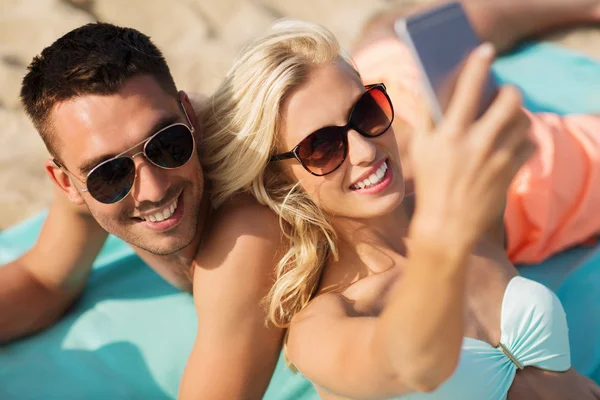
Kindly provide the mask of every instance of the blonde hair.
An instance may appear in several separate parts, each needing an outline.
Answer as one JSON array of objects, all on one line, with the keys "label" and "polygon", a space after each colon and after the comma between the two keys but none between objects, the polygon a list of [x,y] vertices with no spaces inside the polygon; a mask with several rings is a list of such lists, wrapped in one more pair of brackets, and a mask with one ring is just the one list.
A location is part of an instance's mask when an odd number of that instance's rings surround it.
[{"label": "blonde hair", "polygon": [[285,20],[274,25],[268,33],[247,45],[241,55],[208,103],[209,108],[204,114],[205,141],[203,158],[207,176],[213,184],[212,200],[215,208],[237,193],[250,191],[259,202],[273,210],[279,216],[282,230],[290,245],[277,267],[275,283],[266,299],[269,320],[277,326],[287,327],[293,316],[307,305],[317,288],[322,267],[330,256],[337,256],[335,232],[324,214],[302,190],[298,182],[290,182],[269,159],[274,154],[282,118],[282,105],[292,92],[307,81],[312,70],[316,67],[333,63],[341,59],[349,62],[332,33],[320,25],[304,22]]}]

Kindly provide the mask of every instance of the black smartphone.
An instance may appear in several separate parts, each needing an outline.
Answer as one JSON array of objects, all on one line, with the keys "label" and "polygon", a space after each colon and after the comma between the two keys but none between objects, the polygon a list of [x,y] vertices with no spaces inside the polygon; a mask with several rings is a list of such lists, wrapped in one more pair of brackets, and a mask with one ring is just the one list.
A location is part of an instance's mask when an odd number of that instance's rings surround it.
[{"label": "black smartphone", "polygon": [[[425,76],[424,89],[431,106],[433,119],[437,123],[442,119],[449,103],[459,74],[467,57],[481,42],[477,36],[462,5],[455,2],[442,5],[431,10],[395,21],[395,30],[398,37],[411,48],[419,66]],[[479,106],[479,117],[483,114],[491,104],[498,92],[498,85],[491,71],[482,95]]]}]

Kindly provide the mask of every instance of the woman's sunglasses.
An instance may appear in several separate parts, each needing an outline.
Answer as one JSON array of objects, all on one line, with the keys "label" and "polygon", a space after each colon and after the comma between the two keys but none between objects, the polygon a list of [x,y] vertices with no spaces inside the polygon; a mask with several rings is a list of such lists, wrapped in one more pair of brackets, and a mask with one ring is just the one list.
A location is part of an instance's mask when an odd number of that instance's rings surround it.
[{"label": "woman's sunglasses", "polygon": [[333,172],[343,164],[348,152],[348,143],[347,134],[351,128],[366,137],[376,137],[381,135],[389,129],[394,119],[394,113],[392,104],[383,83],[366,86],[366,92],[361,95],[353,106],[349,116],[348,123],[344,126],[328,126],[311,133],[289,152],[272,156],[270,162],[294,158],[298,160],[307,171],[316,176],[323,176]]},{"label": "woman's sunglasses", "polygon": [[[136,176],[136,169],[133,157],[143,154],[147,160],[156,166],[165,169],[174,169],[182,167],[191,159],[195,148],[194,129],[185,110],[182,105],[189,126],[182,123],[175,123],[160,130],[148,138],[116,156],[100,163],[90,170],[85,180],[86,188],[81,188],[82,192],[89,192],[92,197],[103,204],[112,204],[121,201],[131,192]],[[143,144],[143,150],[130,156],[124,155]],[[55,158],[53,162],[60,168],[68,172]]]}]

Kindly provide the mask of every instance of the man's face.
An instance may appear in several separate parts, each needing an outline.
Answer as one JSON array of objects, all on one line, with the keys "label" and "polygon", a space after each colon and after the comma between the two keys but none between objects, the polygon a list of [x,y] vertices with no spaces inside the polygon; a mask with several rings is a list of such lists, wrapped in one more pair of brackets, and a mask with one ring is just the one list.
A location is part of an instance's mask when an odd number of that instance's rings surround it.
[{"label": "man's face", "polygon": [[[90,212],[104,229],[137,247],[155,254],[170,254],[190,244],[197,232],[200,204],[202,200],[204,182],[202,169],[196,151],[184,166],[174,169],[163,169],[154,165],[141,154],[134,157],[136,176],[131,192],[120,202],[113,204],[103,204],[86,192],[82,192],[89,167],[96,160],[109,159],[135,146],[166,126],[175,123],[189,124],[178,100],[164,91],[153,77],[141,76],[130,79],[116,95],[87,95],[59,103],[53,109],[50,122],[58,139],[57,152],[64,166],[77,179],[71,179],[64,188],[76,202],[79,197],[87,206]],[[142,151],[144,146],[137,146],[125,155],[131,156]],[[186,99],[188,114],[194,115]],[[197,130],[194,135],[198,140]]]}]

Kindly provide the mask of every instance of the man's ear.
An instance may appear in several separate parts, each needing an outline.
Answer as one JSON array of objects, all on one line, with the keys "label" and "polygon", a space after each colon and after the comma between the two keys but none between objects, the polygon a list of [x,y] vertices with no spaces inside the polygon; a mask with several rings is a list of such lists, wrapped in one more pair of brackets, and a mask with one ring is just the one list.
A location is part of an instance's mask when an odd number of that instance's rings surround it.
[{"label": "man's ear", "polygon": [[55,185],[61,189],[66,195],[71,202],[76,205],[83,205],[84,201],[80,193],[74,185],[71,179],[67,174],[67,173],[57,166],[53,160],[49,159],[45,161],[44,165],[46,172]]},{"label": "man's ear", "polygon": [[200,140],[202,130],[200,124],[200,120],[198,116],[204,106],[206,101],[206,97],[197,94],[193,94],[189,97],[186,92],[180,90],[179,94],[180,100],[192,124],[195,129],[196,138]]}]

